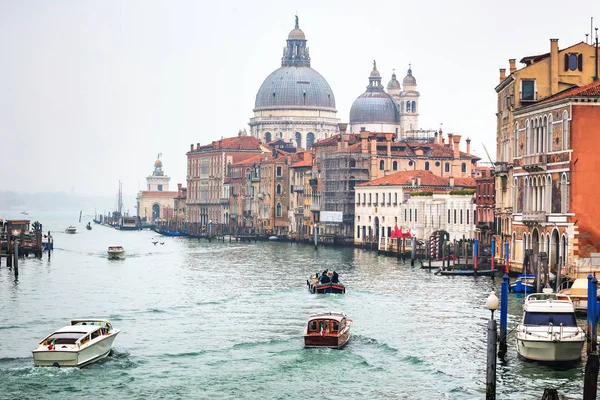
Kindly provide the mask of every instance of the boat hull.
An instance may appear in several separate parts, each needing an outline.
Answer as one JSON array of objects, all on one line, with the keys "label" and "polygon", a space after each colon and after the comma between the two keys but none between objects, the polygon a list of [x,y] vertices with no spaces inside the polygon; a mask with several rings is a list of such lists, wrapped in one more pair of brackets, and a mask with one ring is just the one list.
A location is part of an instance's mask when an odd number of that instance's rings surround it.
[{"label": "boat hull", "polygon": [[319,283],[316,283],[309,279],[307,282],[308,288],[311,293],[324,294],[328,293],[339,294],[345,293],[345,286],[340,283],[327,283],[323,284]]},{"label": "boat hull", "polygon": [[304,339],[304,343],[305,347],[310,348],[316,348],[320,347],[340,349],[346,345],[350,339],[350,334],[348,329],[346,332],[339,336],[327,336],[323,337],[320,335],[305,335]]},{"label": "boat hull", "polygon": [[61,350],[61,347],[56,350],[49,350],[45,348],[33,350],[34,366],[41,366],[77,367],[82,367],[91,364],[104,358],[110,353],[114,340],[120,331],[116,330],[115,332],[101,340],[89,346],[80,349],[72,348]]},{"label": "boat hull", "polygon": [[108,258],[111,259],[124,259],[125,257],[125,253],[124,251],[122,252],[109,252],[108,254]]},{"label": "boat hull", "polygon": [[558,342],[546,341],[542,341],[524,340],[517,338],[517,350],[518,354],[527,359],[537,361],[551,362],[568,361],[576,361],[581,359],[584,340],[578,341],[562,341]]},{"label": "boat hull", "polygon": [[491,276],[491,275],[496,273],[496,271],[494,270],[477,270],[475,273],[475,270],[441,270],[440,269],[439,274],[446,276],[476,276],[474,275],[481,276]]}]

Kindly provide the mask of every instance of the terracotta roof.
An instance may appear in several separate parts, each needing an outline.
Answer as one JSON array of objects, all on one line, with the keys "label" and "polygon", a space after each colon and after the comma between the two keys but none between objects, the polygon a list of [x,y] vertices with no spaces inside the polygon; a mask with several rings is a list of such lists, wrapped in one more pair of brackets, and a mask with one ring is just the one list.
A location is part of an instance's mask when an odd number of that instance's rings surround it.
[{"label": "terracotta roof", "polygon": [[312,167],[313,163],[313,160],[311,156],[312,151],[309,150],[297,153],[299,159],[301,157],[303,158],[290,166],[293,168],[296,167]]},{"label": "terracotta roof", "polygon": [[[535,62],[537,62],[546,58],[550,57],[550,53],[548,52],[549,53],[538,54],[540,55],[527,56],[523,57],[520,61],[520,63],[526,64],[526,66],[528,66]],[[564,51],[583,43],[586,44],[586,43],[582,41],[566,48],[560,49],[558,49],[558,52]]]},{"label": "terracotta roof", "polygon": [[[412,185],[412,179],[420,178],[421,182],[421,186],[430,186],[449,187],[449,177],[442,177],[435,175],[430,171],[418,170],[414,170],[410,171],[402,171],[364,183],[355,186],[391,186],[395,185],[399,186],[408,185]],[[476,187],[474,178],[454,178],[454,185],[457,187]]]},{"label": "terracotta roof", "polygon": [[[337,144],[340,140],[340,134],[336,134],[328,138],[313,143],[313,147],[317,147],[337,145]],[[361,141],[357,134],[344,134],[345,138],[349,143],[349,144],[353,144]]]},{"label": "terracotta roof", "polygon": [[585,86],[577,87],[573,87],[548,97],[540,102],[534,104],[540,104],[549,102],[565,98],[574,97],[600,97],[600,80],[597,80]]},{"label": "terracotta roof", "polygon": [[238,162],[236,162],[232,165],[252,165],[256,163],[261,161],[261,160],[264,156],[264,154],[257,154]]},{"label": "terracotta roof", "polygon": [[237,137],[225,138],[217,141],[213,141],[211,144],[205,145],[190,151],[187,153],[192,153],[196,152],[216,150],[261,150],[261,143],[259,139],[253,136],[235,136]]}]

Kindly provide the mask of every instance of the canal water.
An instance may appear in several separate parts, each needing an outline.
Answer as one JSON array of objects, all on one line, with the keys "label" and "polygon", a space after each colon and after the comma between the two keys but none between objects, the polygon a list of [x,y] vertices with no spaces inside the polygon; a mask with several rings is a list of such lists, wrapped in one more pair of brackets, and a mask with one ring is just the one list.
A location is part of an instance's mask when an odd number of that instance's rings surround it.
[{"label": "canal water", "polygon": [[[150,231],[123,232],[97,225],[89,232],[83,227],[92,217],[85,217],[79,224],[78,213],[40,213],[26,217],[44,222],[44,231],[52,230],[56,247],[50,257],[21,259],[18,280],[2,261],[0,272],[0,399],[82,399],[102,397],[120,399],[250,398],[277,399],[482,399],[485,395],[487,298],[492,289],[499,295],[501,279],[456,277],[443,277],[371,252],[356,249],[320,248],[316,252],[312,246],[273,242],[235,243],[161,237]],[[31,351],[43,337],[77,317],[107,317],[121,332],[114,342],[114,354],[105,360],[81,369],[34,368]],[[512,335],[506,362],[498,364],[498,399],[540,399],[545,387],[555,387],[570,398],[581,398],[583,383],[583,362],[564,368],[550,367],[518,359]],[[323,311],[343,311],[353,321],[351,342],[342,350],[303,349],[303,328],[309,315]],[[311,295],[306,288],[306,277],[326,268],[337,270],[348,291],[345,295]],[[511,295],[509,329],[515,326],[520,316],[522,299]],[[128,254],[125,260],[108,260],[106,252],[108,245],[122,245]],[[79,228],[75,236],[62,233],[70,223]],[[19,216],[2,213],[5,218]]]}]

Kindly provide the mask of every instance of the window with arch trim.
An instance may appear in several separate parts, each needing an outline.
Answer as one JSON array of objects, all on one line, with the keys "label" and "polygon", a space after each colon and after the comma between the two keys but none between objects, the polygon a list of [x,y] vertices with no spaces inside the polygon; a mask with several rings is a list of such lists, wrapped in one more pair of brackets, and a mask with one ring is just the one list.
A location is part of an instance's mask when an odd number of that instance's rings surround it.
[{"label": "window with arch trim", "polygon": [[430,169],[429,164],[429,163],[427,160],[425,163],[424,169],[425,167],[425,170],[429,170]]},{"label": "window with arch trim", "polygon": [[450,172],[450,165],[449,163],[445,163],[445,172]]},{"label": "window with arch trim", "polygon": [[265,135],[265,142],[268,143],[272,141],[271,133],[270,132],[266,132]]},{"label": "window with arch trim", "polygon": [[463,162],[461,166],[461,171],[462,173],[466,173],[467,172],[467,168],[466,163]]},{"label": "window with arch trim", "polygon": [[398,171],[398,163],[397,161],[393,161],[392,166],[392,170],[396,171],[397,169]]},{"label": "window with arch trim", "polygon": [[276,189],[276,193],[277,195],[281,195],[281,185],[279,184],[277,184]]},{"label": "window with arch trim", "polygon": [[568,132],[569,128],[568,121],[568,114],[566,110],[563,114],[563,122],[562,143],[562,149],[565,150],[569,148],[568,140],[569,138]]},{"label": "window with arch trim", "polygon": [[414,101],[412,101],[411,105],[411,109],[413,113],[416,113],[416,102]]},{"label": "window with arch trim", "polygon": [[553,131],[553,122],[552,113],[550,113],[548,117],[547,134],[547,151],[550,152],[552,151]]},{"label": "window with arch trim", "polygon": [[384,170],[384,166],[385,166],[384,160],[381,160],[379,164],[379,168],[380,170]]},{"label": "window with arch trim", "polygon": [[519,136],[518,123],[515,123],[514,135],[515,141],[514,145],[513,154],[516,158],[517,157],[519,153],[518,151],[519,141]]}]

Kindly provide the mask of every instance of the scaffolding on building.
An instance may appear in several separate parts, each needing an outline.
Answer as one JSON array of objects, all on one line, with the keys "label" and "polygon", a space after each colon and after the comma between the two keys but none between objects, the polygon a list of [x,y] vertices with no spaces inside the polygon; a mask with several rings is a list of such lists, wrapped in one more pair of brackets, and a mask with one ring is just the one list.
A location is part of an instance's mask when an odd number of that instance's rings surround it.
[{"label": "scaffolding on building", "polygon": [[400,135],[397,140],[400,142],[412,142],[433,143],[435,136],[438,132],[437,130],[433,129],[418,129],[416,130],[411,130],[405,131],[400,133]]}]

